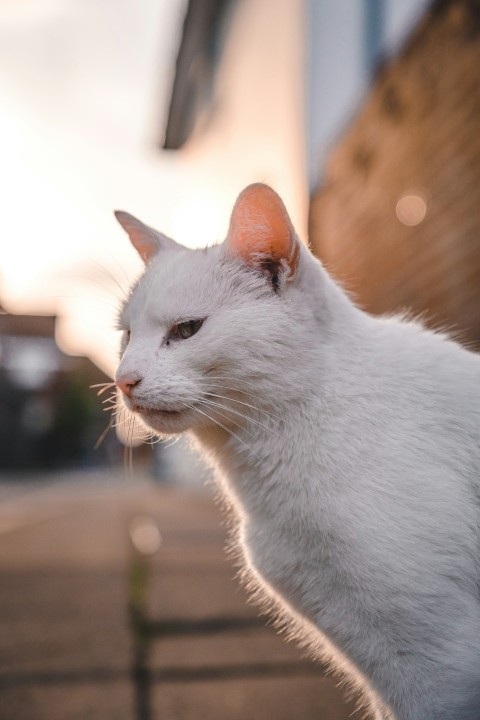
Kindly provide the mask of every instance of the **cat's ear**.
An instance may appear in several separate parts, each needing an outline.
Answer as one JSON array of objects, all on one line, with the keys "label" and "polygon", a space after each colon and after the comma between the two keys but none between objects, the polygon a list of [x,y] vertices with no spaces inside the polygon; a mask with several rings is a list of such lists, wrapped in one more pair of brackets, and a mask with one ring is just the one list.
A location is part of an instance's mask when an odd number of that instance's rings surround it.
[{"label": "cat's ear", "polygon": [[226,246],[228,253],[241,258],[245,263],[270,275],[274,286],[278,285],[280,274],[289,282],[294,279],[299,261],[300,247],[291,221],[283,202],[274,190],[265,184],[257,183],[246,187],[238,197],[232,212]]},{"label": "cat's ear", "polygon": [[129,213],[122,211],[113,211],[117,220],[128,235],[132,244],[140,255],[145,263],[149,262],[155,254],[162,249],[182,249],[182,246],[166,236],[143,223]]}]

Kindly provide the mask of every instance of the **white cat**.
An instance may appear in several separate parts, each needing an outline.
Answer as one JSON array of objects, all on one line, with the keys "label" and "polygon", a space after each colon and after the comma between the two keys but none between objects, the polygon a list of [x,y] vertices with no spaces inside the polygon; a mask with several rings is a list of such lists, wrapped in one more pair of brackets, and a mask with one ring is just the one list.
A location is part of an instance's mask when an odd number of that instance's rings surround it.
[{"label": "white cat", "polygon": [[480,720],[480,358],[444,336],[427,331],[415,323],[389,318],[374,318],[357,308],[298,240],[282,201],[269,187],[259,184],[247,187],[236,201],[225,243],[203,250],[187,250],[124,212],[116,215],[148,266],[120,315],[126,343],[116,379],[128,407],[159,435],[192,432],[214,464],[239,517],[241,544],[248,569],[300,636],[366,688],[374,716],[408,720]]}]

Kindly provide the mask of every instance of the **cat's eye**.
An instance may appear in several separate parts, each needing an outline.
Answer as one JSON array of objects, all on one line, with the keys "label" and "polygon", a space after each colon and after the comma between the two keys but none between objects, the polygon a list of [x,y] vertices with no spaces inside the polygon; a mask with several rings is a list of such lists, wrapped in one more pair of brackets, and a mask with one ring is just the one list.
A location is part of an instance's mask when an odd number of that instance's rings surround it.
[{"label": "cat's eye", "polygon": [[199,319],[195,320],[190,320],[176,324],[172,330],[172,335],[181,339],[187,339],[191,337],[198,332],[202,325],[204,321],[203,319]]}]

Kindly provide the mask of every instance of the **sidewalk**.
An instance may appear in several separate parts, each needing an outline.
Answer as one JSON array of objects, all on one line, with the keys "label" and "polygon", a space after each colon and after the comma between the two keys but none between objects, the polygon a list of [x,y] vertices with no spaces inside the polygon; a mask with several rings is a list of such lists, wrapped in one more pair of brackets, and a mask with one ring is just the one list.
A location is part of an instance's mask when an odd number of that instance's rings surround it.
[{"label": "sidewalk", "polygon": [[[234,579],[235,570],[223,551],[225,534],[218,511],[208,495],[157,487],[142,479],[132,484],[112,477],[90,476],[87,483],[81,479],[16,494],[0,487],[0,703],[0,720],[323,720],[342,720],[351,717],[353,706],[345,706],[331,679],[324,679],[320,668],[302,658],[301,653],[264,626]],[[134,553],[127,534],[132,518],[145,515],[155,519],[163,539],[159,551],[149,559]],[[132,624],[127,605],[129,601],[143,603],[142,610],[148,623]],[[139,590],[131,579],[141,577]]]}]

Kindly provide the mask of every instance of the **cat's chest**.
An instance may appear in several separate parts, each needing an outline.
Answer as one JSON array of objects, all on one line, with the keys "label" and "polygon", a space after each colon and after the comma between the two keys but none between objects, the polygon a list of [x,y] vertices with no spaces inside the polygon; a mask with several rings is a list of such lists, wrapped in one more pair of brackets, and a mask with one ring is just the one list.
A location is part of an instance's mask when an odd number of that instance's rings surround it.
[{"label": "cat's chest", "polygon": [[284,598],[296,609],[311,619],[318,618],[319,612],[325,612],[329,605],[336,602],[340,584],[345,585],[345,580],[339,562],[339,555],[344,542],[333,523],[318,521],[312,525],[283,522],[272,520],[265,522],[264,518],[252,518],[244,523],[240,534],[240,538],[247,564],[270,587]]}]

